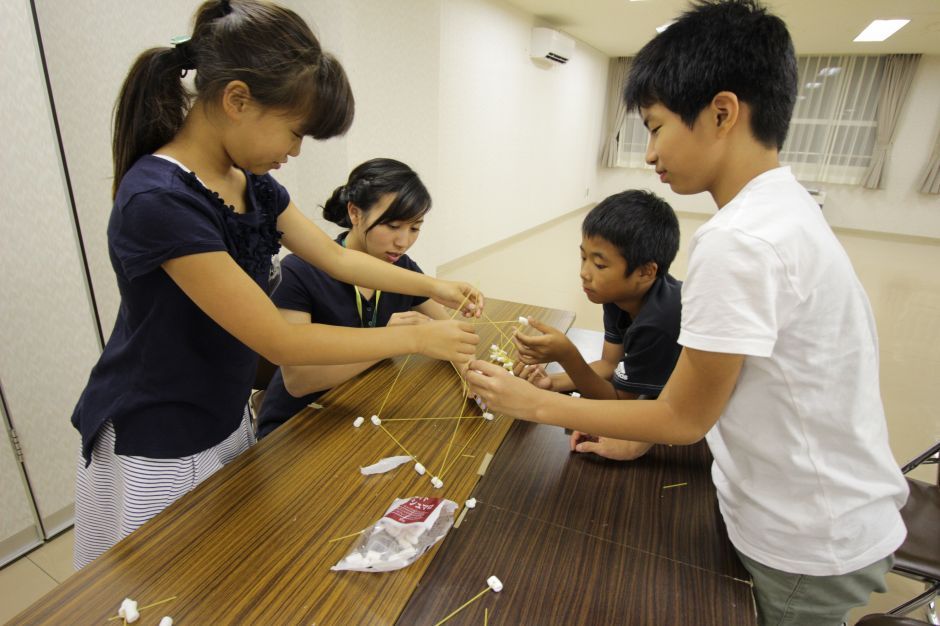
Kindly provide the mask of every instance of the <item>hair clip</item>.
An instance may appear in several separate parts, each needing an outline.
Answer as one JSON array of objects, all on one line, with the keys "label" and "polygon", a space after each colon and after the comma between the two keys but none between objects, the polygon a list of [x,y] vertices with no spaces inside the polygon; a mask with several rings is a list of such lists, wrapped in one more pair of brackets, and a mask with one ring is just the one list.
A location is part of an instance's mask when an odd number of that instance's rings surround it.
[{"label": "hair clip", "polygon": [[173,47],[182,71],[181,77],[185,77],[188,70],[196,70],[196,63],[191,44],[191,36],[187,35],[173,36],[170,41]]}]

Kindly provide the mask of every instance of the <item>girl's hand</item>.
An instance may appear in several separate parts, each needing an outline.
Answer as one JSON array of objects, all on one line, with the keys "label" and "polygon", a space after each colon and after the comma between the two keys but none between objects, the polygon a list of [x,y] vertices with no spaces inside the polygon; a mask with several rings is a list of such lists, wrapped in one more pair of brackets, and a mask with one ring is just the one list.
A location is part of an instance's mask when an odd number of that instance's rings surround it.
[{"label": "girl's hand", "polygon": [[398,312],[392,314],[386,326],[413,325],[422,324],[431,320],[431,318],[417,311],[411,310],[412,311]]},{"label": "girl's hand", "polygon": [[417,353],[433,358],[460,364],[468,362],[475,354],[476,346],[479,342],[479,338],[471,324],[457,320],[437,321],[433,320],[415,326],[414,330],[418,335]]},{"label": "girl's hand", "polygon": [[484,297],[480,291],[467,283],[435,279],[435,284],[431,298],[443,305],[452,309],[460,307],[460,312],[466,317],[481,317],[484,305]]}]

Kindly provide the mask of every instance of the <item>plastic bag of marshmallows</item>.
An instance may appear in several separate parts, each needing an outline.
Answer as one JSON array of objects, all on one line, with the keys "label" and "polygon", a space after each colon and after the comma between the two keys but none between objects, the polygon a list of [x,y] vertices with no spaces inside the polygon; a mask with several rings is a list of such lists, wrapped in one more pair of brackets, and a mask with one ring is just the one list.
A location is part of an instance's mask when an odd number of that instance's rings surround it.
[{"label": "plastic bag of marshmallows", "polygon": [[371,528],[367,529],[346,556],[330,569],[334,571],[345,571],[381,572],[397,570],[408,566],[444,537],[452,526],[457,505],[454,501],[438,498],[412,497],[405,499],[396,499],[384,515]]}]

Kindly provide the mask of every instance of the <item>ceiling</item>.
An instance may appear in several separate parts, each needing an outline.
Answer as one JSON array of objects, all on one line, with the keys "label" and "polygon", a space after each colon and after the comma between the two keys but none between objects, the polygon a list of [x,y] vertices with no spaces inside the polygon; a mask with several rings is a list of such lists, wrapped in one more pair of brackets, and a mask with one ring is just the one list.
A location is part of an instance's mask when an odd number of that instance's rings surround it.
[{"label": "ceiling", "polygon": [[[915,53],[940,54],[940,0],[764,0],[767,7],[787,21],[798,55]],[[536,16],[555,29],[560,30],[610,56],[631,56],[656,34],[655,27],[672,20],[690,5],[686,0],[507,0],[512,4]],[[852,41],[873,19],[892,19],[907,18],[912,21],[884,42],[856,43]]]}]

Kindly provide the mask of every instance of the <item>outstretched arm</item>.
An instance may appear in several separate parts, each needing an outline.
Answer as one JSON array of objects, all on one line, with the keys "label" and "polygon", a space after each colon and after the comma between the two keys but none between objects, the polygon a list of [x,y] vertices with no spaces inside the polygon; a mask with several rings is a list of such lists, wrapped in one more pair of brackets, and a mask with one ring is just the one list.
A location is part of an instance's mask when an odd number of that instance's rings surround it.
[{"label": "outstretched arm", "polygon": [[467,379],[473,392],[481,396],[488,406],[498,411],[525,420],[561,426],[601,436],[644,442],[687,445],[700,440],[718,420],[732,393],[744,362],[743,355],[716,353],[684,348],[671,377],[657,400],[633,402],[578,399],[541,390],[508,374],[499,367],[479,360],[471,362]]},{"label": "outstretched arm", "polygon": [[283,232],[282,243],[290,250],[309,263],[321,269],[342,282],[398,293],[430,297],[444,305],[455,309],[460,308],[465,315],[481,315],[484,303],[482,294],[470,284],[440,280],[420,273],[407,270],[379,260],[369,255],[336,245],[319,227],[301,213],[301,211],[291,202],[278,219],[277,228]]},{"label": "outstretched arm", "polygon": [[[434,358],[463,362],[472,357],[479,339],[469,323],[457,321],[430,322],[426,324],[368,329],[357,329],[309,324],[291,324],[283,318],[268,297],[227,252],[209,252],[179,257],[166,261],[162,266],[169,276],[199,308],[224,329],[253,350],[277,365],[334,364],[356,363],[416,352]],[[330,247],[340,248],[331,242]]]}]

